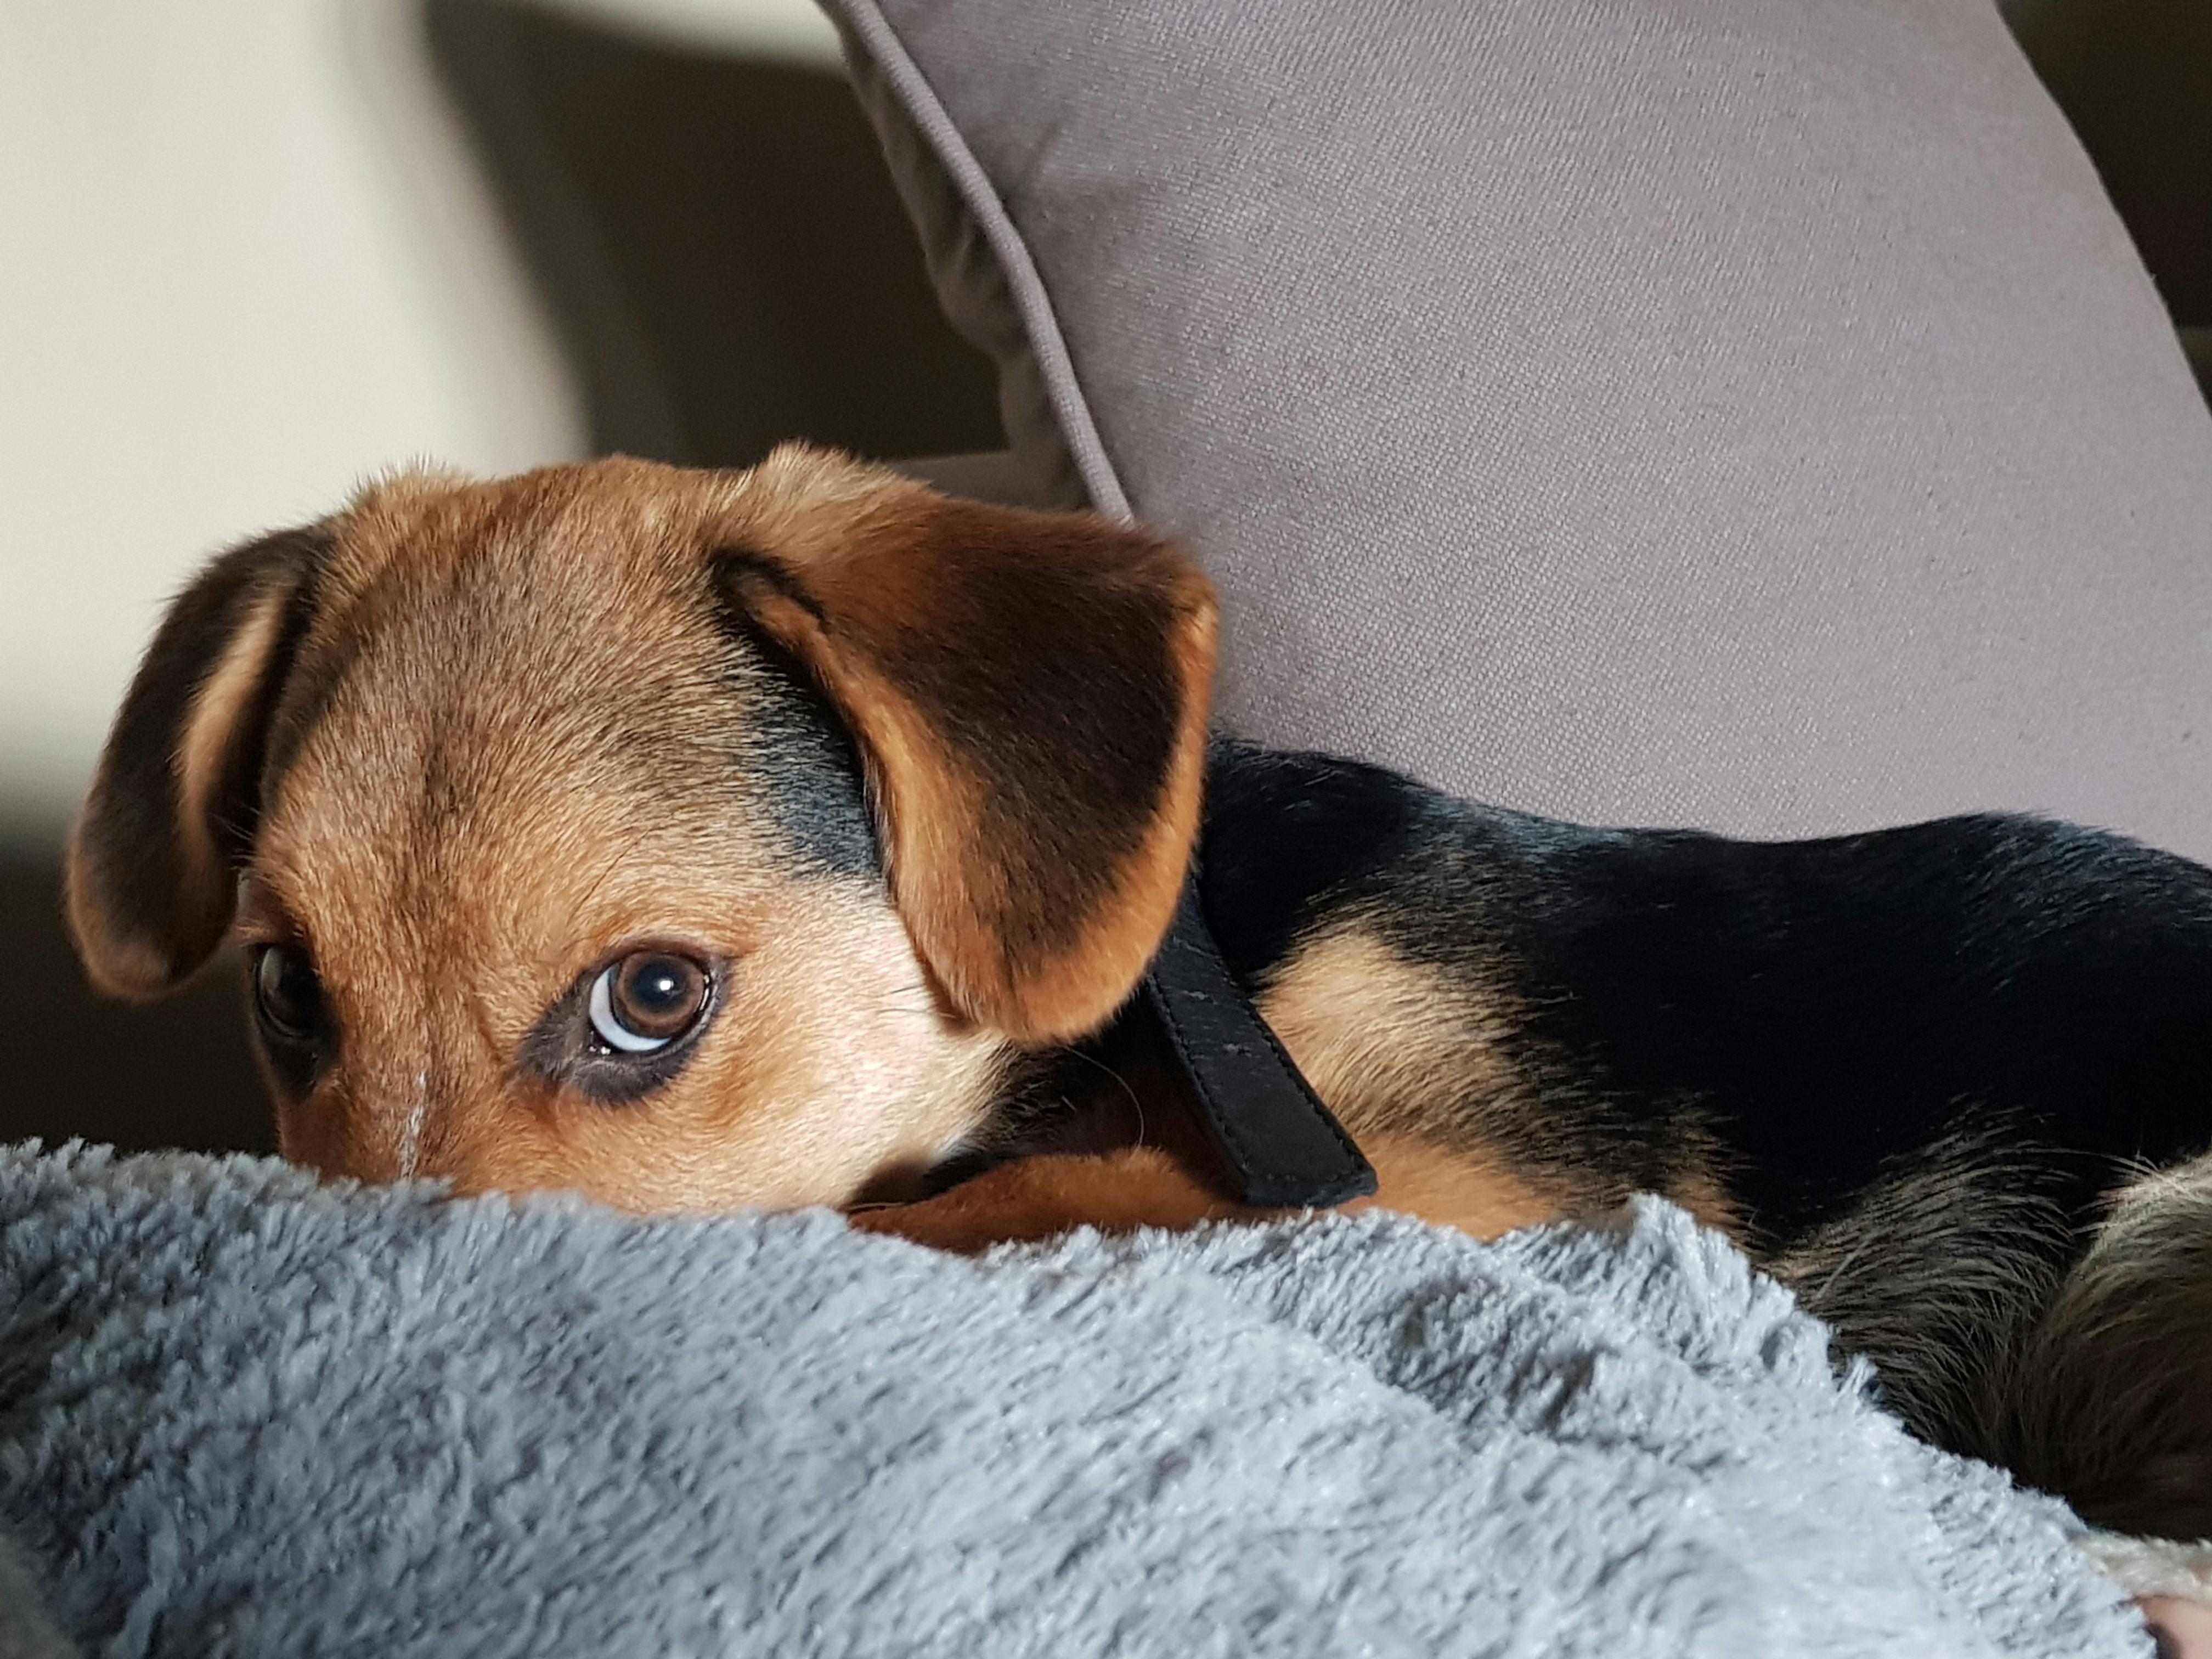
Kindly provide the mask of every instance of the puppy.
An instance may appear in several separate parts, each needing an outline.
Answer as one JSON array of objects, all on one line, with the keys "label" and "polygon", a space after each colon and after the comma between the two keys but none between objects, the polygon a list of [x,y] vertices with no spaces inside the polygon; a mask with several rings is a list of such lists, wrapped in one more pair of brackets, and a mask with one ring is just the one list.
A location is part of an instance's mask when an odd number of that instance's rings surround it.
[{"label": "puppy", "polygon": [[1878,1366],[1891,1403],[1923,1436],[2006,1463],[2107,1527],[2177,1536],[2212,1535],[2212,872],[2112,836],[1992,816],[1794,845],[1578,828],[1455,801],[1372,767],[1207,740],[1214,601],[1187,556],[1141,528],[958,501],[833,455],[788,447],[750,472],[686,472],[617,458],[488,483],[422,472],[375,484],[336,516],[223,554],[173,605],[123,705],[69,855],[68,911],[91,977],[119,996],[159,995],[234,935],[247,950],[255,1022],[288,1157],[336,1176],[446,1176],[459,1191],[568,1186],[636,1210],[838,1205],[872,1225],[959,1249],[1094,1224],[1177,1225],[1237,1211],[1131,999],[1192,868],[1220,951],[1292,1058],[1374,1162],[1382,1203],[1484,1236],[1662,1192],[1730,1235]]}]

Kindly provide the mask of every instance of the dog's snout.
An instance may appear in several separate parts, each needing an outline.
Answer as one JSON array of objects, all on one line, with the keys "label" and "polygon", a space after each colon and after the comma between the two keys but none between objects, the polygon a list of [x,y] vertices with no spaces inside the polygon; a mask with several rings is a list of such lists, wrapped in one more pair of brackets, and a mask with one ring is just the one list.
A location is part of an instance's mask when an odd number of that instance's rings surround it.
[{"label": "dog's snout", "polygon": [[453,1130],[469,1120],[471,1093],[459,1069],[422,1058],[387,1056],[356,1062],[342,1057],[313,1091],[279,1107],[280,1142],[285,1156],[327,1176],[378,1182],[422,1177],[456,1177],[463,1173],[464,1159]]}]

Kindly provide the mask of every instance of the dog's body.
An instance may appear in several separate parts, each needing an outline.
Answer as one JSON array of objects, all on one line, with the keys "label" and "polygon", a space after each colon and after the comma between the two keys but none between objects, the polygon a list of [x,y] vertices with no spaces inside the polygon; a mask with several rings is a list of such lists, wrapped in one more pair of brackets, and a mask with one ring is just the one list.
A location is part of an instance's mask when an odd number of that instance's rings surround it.
[{"label": "dog's body", "polygon": [[166,989],[234,928],[256,952],[257,1006],[287,1154],[334,1174],[446,1176],[464,1189],[568,1184],[638,1208],[836,1203],[869,1224],[961,1248],[1064,1229],[1232,1215],[1126,1006],[1196,852],[1206,916],[1270,1026],[1377,1166],[1380,1201],[1484,1236],[1661,1191],[1729,1232],[1877,1361],[1897,1406],[1924,1434],[2007,1461],[2112,1525],[2212,1534],[2212,1407],[2196,1381],[2212,1329],[2212,872],[2117,838],[2020,818],[1969,818],[1823,842],[1756,846],[1685,832],[1588,830],[1455,802],[1370,767],[1205,740],[1213,611],[1202,577],[1168,544],[1097,520],[963,505],[834,458],[785,451],[750,475],[690,474],[615,460],[487,485],[415,477],[379,487],[336,519],[226,555],[173,609],[125,707],[71,854],[71,916],[95,979],[128,995]]},{"label": "dog's body", "polygon": [[[1592,830],[1452,800],[1376,768],[1217,744],[1199,863],[1206,910],[1226,957],[1308,1076],[1378,1164],[1383,1201],[1489,1235],[1540,1216],[1598,1215],[1636,1191],[1662,1192],[1731,1234],[1879,1364],[1891,1402],[1931,1438],[2008,1462],[2115,1522],[2212,1532],[2212,1404],[2198,1403],[2212,1341],[2212,1163],[2189,1169],[2212,1139],[2212,871],[2112,836],[2031,818],[1973,817],[1822,842],[1750,844],[1692,832]],[[2153,1501],[2143,1468],[2100,1466],[2130,1413],[2172,1438]],[[2094,1268],[2083,1255],[2118,1200]]]}]

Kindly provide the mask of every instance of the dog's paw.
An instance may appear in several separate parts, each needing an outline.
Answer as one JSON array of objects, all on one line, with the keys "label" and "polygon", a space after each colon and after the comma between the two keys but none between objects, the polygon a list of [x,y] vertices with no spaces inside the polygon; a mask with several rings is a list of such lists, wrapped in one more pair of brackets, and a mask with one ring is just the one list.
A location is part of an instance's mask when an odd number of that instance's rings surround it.
[{"label": "dog's paw", "polygon": [[2135,1598],[2158,1645],[2160,1659],[2212,1659],[2212,1540],[2191,1542],[2094,1532],[2080,1538],[2078,1546]]},{"label": "dog's paw", "polygon": [[2160,1659],[2212,1659],[2212,1604],[2171,1596],[2141,1597],[2137,1604],[2155,1641]]},{"label": "dog's paw", "polygon": [[922,1202],[860,1210],[848,1218],[857,1229],[896,1235],[934,1248],[970,1254],[1001,1243],[1040,1241],[1087,1224],[1111,1233],[1151,1227],[1181,1230],[1206,1219],[1253,1218],[1258,1214],[1224,1200],[1193,1177],[1179,1161],[1158,1147],[1139,1146],[1103,1154],[1047,1154],[1001,1165]]}]

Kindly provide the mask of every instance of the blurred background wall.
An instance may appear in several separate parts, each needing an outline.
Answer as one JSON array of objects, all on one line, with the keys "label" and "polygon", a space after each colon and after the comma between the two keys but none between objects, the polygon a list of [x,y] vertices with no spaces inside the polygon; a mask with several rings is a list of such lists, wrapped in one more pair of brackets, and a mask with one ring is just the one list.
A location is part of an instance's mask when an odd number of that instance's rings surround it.
[{"label": "blurred background wall", "polygon": [[0,549],[7,599],[0,617],[0,808],[34,835],[65,815],[158,605],[204,552],[247,531],[326,510],[367,471],[431,453],[485,470],[517,468],[583,452],[581,412],[528,280],[467,157],[465,138],[399,8],[325,0],[246,0],[186,8],[122,0],[11,0],[0,9]]},{"label": "blurred background wall", "polygon": [[[112,711],[162,602],[207,554],[252,531],[329,510],[364,476],[422,457],[493,473],[615,448],[695,464],[745,464],[781,436],[804,435],[887,458],[992,448],[999,437],[988,368],[941,323],[872,140],[842,82],[833,33],[807,0],[0,0],[0,1006],[9,1012],[0,1137],[83,1135],[129,1146],[266,1146],[231,962],[222,961],[180,998],[149,1011],[101,1006],[86,993],[58,922],[58,847]],[[2005,12],[2095,158],[2209,377],[2212,375],[2212,0],[2006,0]]]},{"label": "blurred background wall", "polygon": [[202,7],[148,0],[0,0],[0,1006],[8,1008],[0,1139],[77,1133],[126,1146],[266,1146],[269,1133],[245,1038],[234,963],[221,959],[180,997],[147,1010],[102,1006],[87,993],[58,924],[58,848],[118,699],[162,605],[207,555],[254,531],[331,510],[367,475],[423,458],[495,473],[616,448],[696,464],[750,462],[781,435],[809,435],[886,457],[992,447],[998,430],[988,368],[942,325],[872,138],[844,85],[833,31],[808,0],[233,0]]}]

